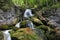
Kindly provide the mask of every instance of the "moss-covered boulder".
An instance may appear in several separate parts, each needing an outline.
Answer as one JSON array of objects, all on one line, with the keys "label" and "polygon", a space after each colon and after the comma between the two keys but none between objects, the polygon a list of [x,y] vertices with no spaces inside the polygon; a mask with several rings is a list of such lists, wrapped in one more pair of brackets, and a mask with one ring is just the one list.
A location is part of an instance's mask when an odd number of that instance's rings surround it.
[{"label": "moss-covered boulder", "polygon": [[34,24],[38,26],[39,25],[44,24],[40,21],[42,20],[40,20],[36,17],[31,17],[30,19]]},{"label": "moss-covered boulder", "polygon": [[[21,28],[23,29],[19,29],[15,31],[12,30],[10,33],[11,33],[12,40],[43,40],[43,38],[36,33],[38,32],[31,30],[33,29],[27,28]],[[40,33],[40,35],[41,35],[41,34]]]}]

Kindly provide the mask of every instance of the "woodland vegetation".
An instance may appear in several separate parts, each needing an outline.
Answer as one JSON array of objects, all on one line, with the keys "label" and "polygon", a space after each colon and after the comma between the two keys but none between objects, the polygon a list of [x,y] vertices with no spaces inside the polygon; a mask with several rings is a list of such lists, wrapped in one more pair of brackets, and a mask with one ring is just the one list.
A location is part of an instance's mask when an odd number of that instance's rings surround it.
[{"label": "woodland vegetation", "polygon": [[[60,0],[0,0],[0,20],[4,20],[1,22],[0,23],[0,40],[3,40],[4,37],[3,36],[2,31],[9,29],[11,29],[10,33],[11,35],[11,39],[14,40],[60,40],[60,4]],[[29,29],[26,25],[26,22],[27,18],[26,20],[23,16],[26,9],[31,9],[32,10],[32,14],[34,14],[34,16],[28,19],[29,20],[32,21],[36,29],[36,30]],[[17,23],[21,21],[22,18],[22,21],[20,25],[21,25],[20,28],[16,28],[15,25]],[[10,21],[9,18],[10,13],[12,16],[10,18],[14,17],[14,19]],[[3,19],[1,19],[2,16]],[[57,21],[58,19],[59,21]]]}]

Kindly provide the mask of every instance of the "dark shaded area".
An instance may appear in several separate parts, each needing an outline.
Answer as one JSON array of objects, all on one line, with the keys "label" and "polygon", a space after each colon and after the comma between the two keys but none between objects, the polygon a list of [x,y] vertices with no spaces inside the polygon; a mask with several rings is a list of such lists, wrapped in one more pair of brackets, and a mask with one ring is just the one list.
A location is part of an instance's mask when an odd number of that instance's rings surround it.
[{"label": "dark shaded area", "polygon": [[11,37],[12,40],[19,40],[19,39],[15,37]]}]

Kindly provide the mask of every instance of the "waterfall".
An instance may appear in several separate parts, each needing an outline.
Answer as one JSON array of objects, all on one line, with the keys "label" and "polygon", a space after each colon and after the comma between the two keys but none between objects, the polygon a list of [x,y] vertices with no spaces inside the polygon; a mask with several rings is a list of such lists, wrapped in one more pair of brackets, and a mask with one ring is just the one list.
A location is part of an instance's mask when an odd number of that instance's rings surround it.
[{"label": "waterfall", "polygon": [[15,27],[20,28],[20,22],[16,24]]},{"label": "waterfall", "polygon": [[[27,20],[26,23],[28,27],[32,29],[37,31],[39,35],[43,36],[44,38],[44,34],[43,34],[41,30],[40,32],[38,28],[37,30],[34,26],[33,22],[29,20]],[[26,9],[25,14],[24,12],[24,17],[28,18],[33,16],[33,15],[30,9]]]},{"label": "waterfall", "polygon": [[[33,16],[32,11],[30,9],[26,9],[24,15],[25,18],[28,18]],[[34,29],[34,26],[32,22],[28,20],[27,21],[28,28],[29,27],[32,29]]]},{"label": "waterfall", "polygon": [[[33,16],[32,11],[30,9],[26,9],[24,15],[25,18],[28,18]],[[28,20],[27,21],[27,26],[32,29],[34,29],[34,26],[32,22]]]},{"label": "waterfall", "polygon": [[24,17],[27,18],[34,16],[33,15],[31,10],[30,9],[26,9],[25,14],[24,12]]},{"label": "waterfall", "polygon": [[44,34],[41,30],[35,28],[33,22],[29,20],[27,20],[27,26],[33,30],[33,31],[37,31],[35,32],[37,33],[39,37],[44,38],[40,40],[47,40],[47,39]]},{"label": "waterfall", "polygon": [[4,30],[6,31],[2,31],[2,32],[4,36],[4,40],[11,40],[10,34],[9,31],[11,30]]},{"label": "waterfall", "polygon": [[35,29],[33,24],[32,21],[27,20],[27,26],[32,29]]}]

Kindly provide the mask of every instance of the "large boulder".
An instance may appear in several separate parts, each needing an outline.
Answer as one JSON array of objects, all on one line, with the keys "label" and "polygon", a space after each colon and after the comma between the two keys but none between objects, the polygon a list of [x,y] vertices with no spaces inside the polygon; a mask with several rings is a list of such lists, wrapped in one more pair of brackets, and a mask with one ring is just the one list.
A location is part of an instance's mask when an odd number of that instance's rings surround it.
[{"label": "large boulder", "polygon": [[23,29],[19,29],[15,31],[11,30],[13,31],[10,31],[12,38],[12,40],[45,40],[43,34],[42,36],[41,31],[39,32],[36,31],[38,30],[33,30],[29,28],[21,28]]},{"label": "large boulder", "polygon": [[[12,0],[10,0],[8,1],[8,0],[0,0],[0,29],[4,29],[5,27],[1,27],[5,25],[7,25],[6,28],[8,28],[9,26],[14,25],[18,22],[18,16],[19,16],[20,12],[19,8],[15,6],[13,3]],[[8,26],[8,27],[7,26]]]},{"label": "large boulder", "polygon": [[16,16],[14,8],[12,6],[11,10],[5,11],[4,13],[4,11],[0,9],[0,27],[1,29],[3,25],[13,25],[17,23],[18,19]]}]

